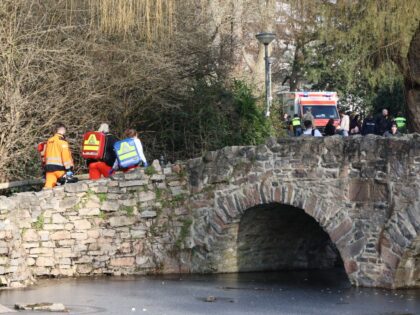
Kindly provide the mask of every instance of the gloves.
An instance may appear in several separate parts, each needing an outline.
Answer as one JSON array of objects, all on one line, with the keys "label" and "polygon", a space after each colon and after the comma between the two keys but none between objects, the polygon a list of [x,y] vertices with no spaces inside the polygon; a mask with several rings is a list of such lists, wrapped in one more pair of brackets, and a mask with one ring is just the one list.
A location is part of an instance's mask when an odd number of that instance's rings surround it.
[{"label": "gloves", "polygon": [[66,172],[66,176],[69,177],[71,177],[75,174],[70,170]]}]

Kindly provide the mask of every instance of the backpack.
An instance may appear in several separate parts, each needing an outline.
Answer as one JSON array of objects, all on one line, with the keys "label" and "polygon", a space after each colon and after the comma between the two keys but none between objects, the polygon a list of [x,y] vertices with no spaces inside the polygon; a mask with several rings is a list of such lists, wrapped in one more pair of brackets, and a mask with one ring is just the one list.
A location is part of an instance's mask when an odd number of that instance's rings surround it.
[{"label": "backpack", "polygon": [[46,152],[47,142],[45,141],[40,143],[37,146],[37,151],[39,152],[41,160],[42,167],[44,167],[46,162],[45,154]]},{"label": "backpack", "polygon": [[102,160],[104,156],[104,153],[106,145],[106,135],[101,132],[88,132],[83,135],[82,156],[85,160],[86,159]]},{"label": "backpack", "polygon": [[141,161],[140,155],[138,151],[133,138],[128,138],[123,140],[119,141],[114,144],[114,150],[116,154],[119,164],[120,168],[127,168],[137,166]]}]

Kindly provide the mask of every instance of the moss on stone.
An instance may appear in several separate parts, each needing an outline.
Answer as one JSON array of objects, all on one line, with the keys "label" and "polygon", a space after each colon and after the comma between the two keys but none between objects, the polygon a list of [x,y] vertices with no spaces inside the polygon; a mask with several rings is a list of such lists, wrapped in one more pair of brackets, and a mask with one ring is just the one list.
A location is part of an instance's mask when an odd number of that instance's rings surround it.
[{"label": "moss on stone", "polygon": [[95,195],[95,192],[91,189],[89,188],[86,193],[86,196],[89,200],[90,197]]},{"label": "moss on stone", "polygon": [[100,211],[99,216],[100,219],[105,220],[107,219],[107,215],[104,211]]},{"label": "moss on stone", "polygon": [[163,208],[168,208],[173,209],[177,207],[179,207],[186,201],[187,197],[187,195],[183,194],[178,194],[180,195],[173,196],[172,199],[165,199],[161,200],[162,209]]},{"label": "moss on stone", "polygon": [[44,228],[45,218],[43,213],[39,215],[38,215],[37,219],[32,225],[33,228],[37,230],[42,230]]},{"label": "moss on stone", "polygon": [[179,220],[184,224],[181,227],[181,229],[177,240],[175,244],[175,246],[179,249],[181,249],[186,239],[190,234],[190,228],[193,222],[194,221],[190,218],[186,218],[188,219]]},{"label": "moss on stone", "polygon": [[172,198],[172,202],[178,204],[179,204],[185,201],[186,199],[186,195],[184,194],[181,194],[177,195]]},{"label": "moss on stone", "polygon": [[164,196],[165,194],[166,191],[167,193],[167,190],[160,188],[156,188],[155,190],[156,200],[160,201]]},{"label": "moss on stone", "polygon": [[24,227],[23,227],[21,231],[21,237],[23,237],[27,231],[28,229]]},{"label": "moss on stone", "polygon": [[157,173],[156,169],[153,166],[149,166],[144,169],[146,175],[151,176],[157,174]]},{"label": "moss on stone", "polygon": [[100,204],[104,204],[102,203],[105,202],[107,199],[107,194],[105,193],[98,193],[97,196],[100,202]]},{"label": "moss on stone", "polygon": [[126,212],[127,216],[131,217],[132,216],[134,215],[134,207],[132,206],[122,206],[121,205],[120,210]]}]

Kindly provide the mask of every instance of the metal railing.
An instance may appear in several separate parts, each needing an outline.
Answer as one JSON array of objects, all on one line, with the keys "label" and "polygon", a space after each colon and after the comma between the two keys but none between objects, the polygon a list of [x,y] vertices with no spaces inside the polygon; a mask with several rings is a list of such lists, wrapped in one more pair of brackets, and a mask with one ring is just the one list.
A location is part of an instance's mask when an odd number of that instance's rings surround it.
[{"label": "metal railing", "polygon": [[[4,190],[9,189],[23,187],[35,185],[40,185],[44,184],[45,180],[46,179],[40,178],[36,179],[33,179],[17,181],[10,182],[0,183],[0,190]],[[80,181],[88,180],[90,175],[86,174],[82,174],[80,175],[75,175],[79,180]]]}]

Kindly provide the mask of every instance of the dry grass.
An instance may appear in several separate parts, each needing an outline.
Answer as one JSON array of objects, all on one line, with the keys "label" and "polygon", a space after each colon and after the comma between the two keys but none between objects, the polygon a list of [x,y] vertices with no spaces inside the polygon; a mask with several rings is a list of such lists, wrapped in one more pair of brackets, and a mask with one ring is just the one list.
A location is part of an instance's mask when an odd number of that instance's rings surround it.
[{"label": "dry grass", "polygon": [[103,32],[107,34],[121,34],[128,36],[135,34],[149,43],[156,41],[162,42],[173,34],[174,24],[174,20],[175,0],[127,0],[123,1],[117,0],[88,0],[88,9],[90,13],[91,25],[98,28]]}]

